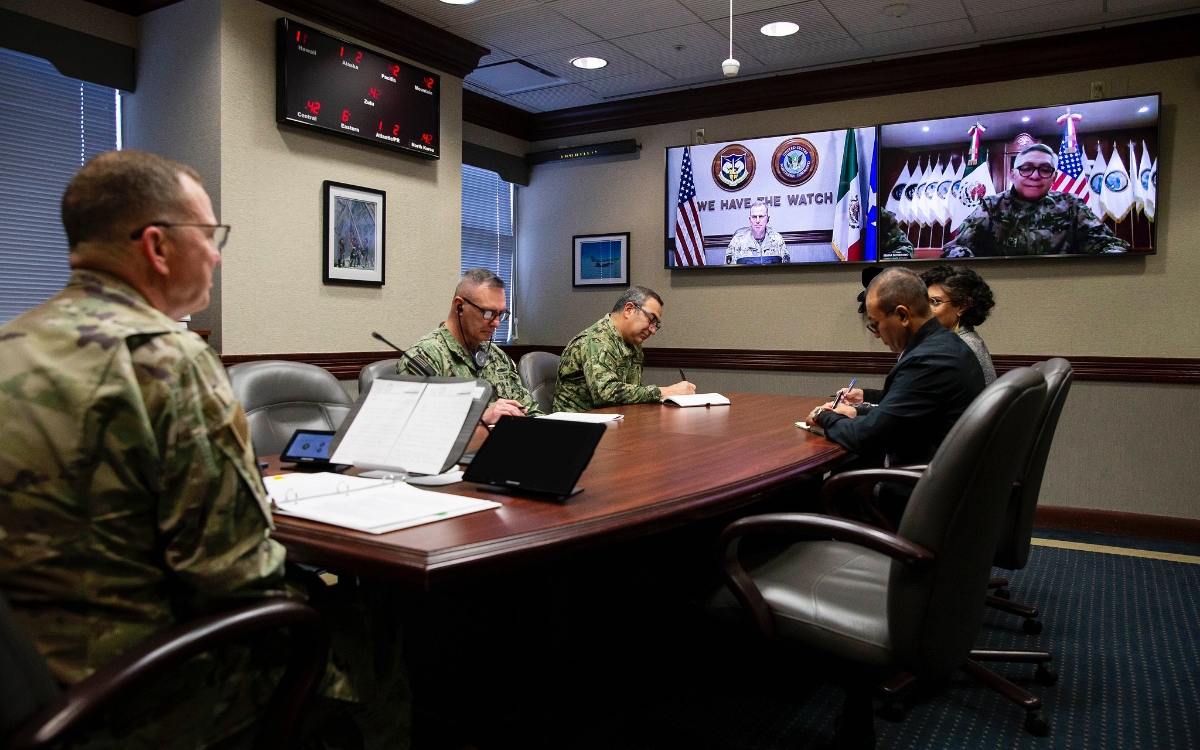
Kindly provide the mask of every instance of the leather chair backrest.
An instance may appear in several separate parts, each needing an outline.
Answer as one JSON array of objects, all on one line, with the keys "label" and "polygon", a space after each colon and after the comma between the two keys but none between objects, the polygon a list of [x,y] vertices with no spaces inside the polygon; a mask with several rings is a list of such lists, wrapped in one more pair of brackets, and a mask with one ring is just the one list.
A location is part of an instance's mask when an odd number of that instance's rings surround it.
[{"label": "leather chair backrest", "polygon": [[364,367],[360,372],[358,380],[359,395],[367,390],[368,385],[381,374],[396,372],[396,366],[398,362],[398,358],[380,360]]},{"label": "leather chair backrest", "polygon": [[296,429],[336,430],[352,408],[353,402],[334,376],[322,367],[291,361],[267,360],[239,364],[229,368],[228,373],[235,395],[242,403],[248,419],[256,455],[280,454]]},{"label": "leather chair backrest", "polygon": [[1018,368],[997,379],[976,398],[947,435],[911,495],[897,533],[936,554],[935,564],[920,571],[893,561],[890,577],[888,611],[893,650],[900,666],[921,675],[944,677],[955,671],[974,644],[983,620],[988,577],[1012,486],[1033,441],[1047,391],[1042,374],[1029,368]]},{"label": "leather chair backrest", "polygon": [[59,695],[59,689],[45,661],[34,646],[15,617],[5,597],[0,593],[0,745],[7,746],[7,740],[24,721],[38,710],[52,702]]},{"label": "leather chair backrest", "polygon": [[552,410],[553,406],[558,369],[561,357],[547,352],[530,352],[522,356],[518,364],[519,375],[523,383],[529,391],[543,413],[549,414]]},{"label": "leather chair backrest", "polygon": [[1028,561],[1036,509],[1048,457],[1062,410],[1073,381],[1073,368],[1066,359],[1055,358],[1033,364],[1032,368],[1042,373],[1047,383],[1047,400],[1039,419],[1040,426],[1024,469],[1020,472],[1010,500],[1005,522],[994,560],[994,565],[1010,570],[1023,569]]}]

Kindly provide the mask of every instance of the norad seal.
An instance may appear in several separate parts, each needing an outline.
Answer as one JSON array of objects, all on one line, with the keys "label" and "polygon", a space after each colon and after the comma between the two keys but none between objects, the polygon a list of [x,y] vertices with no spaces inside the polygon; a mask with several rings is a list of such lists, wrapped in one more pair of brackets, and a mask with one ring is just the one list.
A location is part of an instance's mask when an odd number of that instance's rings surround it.
[{"label": "norad seal", "polygon": [[802,185],[811,179],[815,173],[818,165],[818,152],[811,142],[803,138],[795,137],[783,141],[775,150],[772,161],[772,169],[776,178],[780,183],[790,187]]},{"label": "norad seal", "polygon": [[732,192],[738,191],[750,183],[755,172],[756,165],[753,153],[742,144],[731,144],[721,149],[715,156],[712,163],[712,176],[715,183],[722,189]]}]

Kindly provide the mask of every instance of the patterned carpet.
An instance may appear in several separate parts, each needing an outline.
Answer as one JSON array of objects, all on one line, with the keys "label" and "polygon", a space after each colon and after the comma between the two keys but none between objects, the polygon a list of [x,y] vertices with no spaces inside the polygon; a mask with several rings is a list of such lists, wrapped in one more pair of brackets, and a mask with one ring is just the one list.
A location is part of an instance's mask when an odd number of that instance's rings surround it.
[{"label": "patterned carpet", "polygon": [[[990,610],[978,644],[980,648],[1052,649],[1060,679],[1052,688],[1034,684],[1032,665],[991,665],[998,671],[1042,698],[1052,734],[1039,739],[1023,732],[1024,711],[963,676],[927,701],[911,708],[902,724],[876,719],[879,748],[978,750],[1025,747],[1100,750],[1107,748],[1200,748],[1200,546],[1038,529],[1037,538],[1028,568],[1011,576],[1013,599],[1040,606],[1046,627],[1039,637],[1022,634],[1018,619]],[[829,673],[812,656],[758,646],[704,620],[693,608],[663,606],[663,591],[653,579],[642,581],[640,593],[629,595],[629,569],[605,572],[619,606],[597,610],[595,604],[559,607],[541,626],[574,622],[576,631],[538,639],[552,653],[528,663],[529,673],[542,675],[518,702],[523,707],[502,719],[505,739],[480,746],[600,748],[721,748],[753,750],[816,748],[830,741],[841,692],[821,678]],[[1141,548],[1197,557],[1184,562],[1044,546],[1065,541]],[[575,647],[583,641],[594,645],[582,653]]]}]

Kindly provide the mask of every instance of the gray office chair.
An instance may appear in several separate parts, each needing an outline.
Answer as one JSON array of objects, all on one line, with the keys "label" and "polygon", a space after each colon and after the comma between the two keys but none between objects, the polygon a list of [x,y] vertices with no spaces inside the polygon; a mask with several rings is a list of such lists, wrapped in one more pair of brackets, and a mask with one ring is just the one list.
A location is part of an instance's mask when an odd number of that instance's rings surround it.
[{"label": "gray office chair", "polygon": [[362,368],[359,375],[358,382],[359,394],[365,392],[370,383],[374,381],[379,375],[389,373],[395,373],[398,358],[380,360],[370,364]]},{"label": "gray office chair", "polygon": [[[910,484],[914,489],[896,534],[854,521],[817,514],[771,514],[739,519],[721,534],[721,550],[729,591],[721,591],[709,605],[719,611],[739,608],[750,615],[763,635],[784,637],[830,653],[860,667],[846,672],[857,676],[848,683],[839,736],[842,746],[874,747],[871,689],[881,675],[901,670],[937,682],[960,668],[1026,709],[1026,731],[1043,736],[1050,730],[1040,715],[1041,700],[981,666],[978,661],[1015,661],[1039,664],[1035,680],[1052,685],[1057,676],[1045,666],[1052,658],[1049,652],[981,651],[971,649],[982,625],[992,558],[1020,461],[1026,458],[1048,390],[1041,373],[1023,368],[1009,372],[983,391],[954,425],[924,473],[894,469],[873,469],[837,474],[825,483],[823,495],[883,481]],[[737,541],[748,535],[783,535],[805,539],[746,569],[740,561]]]},{"label": "gray office chair", "polygon": [[291,637],[287,669],[260,724],[258,747],[291,747],[295,730],[307,697],[324,669],[328,647],[328,633],[315,610],[301,603],[283,598],[264,600],[232,610],[193,619],[147,639],[70,688],[61,691],[46,664],[16,620],[5,598],[0,594],[0,745],[13,750],[61,747],[103,718],[106,712],[140,691],[152,691],[162,675],[197,655],[249,635],[287,629]]},{"label": "gray office chair", "polygon": [[336,430],[352,408],[353,402],[334,376],[322,367],[291,361],[267,360],[239,364],[227,369],[235,396],[243,405],[250,425],[253,444],[257,455],[279,454],[297,429]]},{"label": "gray office chair", "polygon": [[519,376],[542,412],[547,414],[552,413],[558,369],[561,357],[547,352],[535,351],[523,355],[518,364]]}]

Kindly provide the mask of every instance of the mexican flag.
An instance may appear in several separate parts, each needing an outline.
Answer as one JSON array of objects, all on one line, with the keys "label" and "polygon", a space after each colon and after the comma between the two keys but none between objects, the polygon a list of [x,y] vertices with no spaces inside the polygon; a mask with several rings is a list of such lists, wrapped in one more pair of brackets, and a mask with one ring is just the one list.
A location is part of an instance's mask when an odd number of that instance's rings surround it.
[{"label": "mexican flag", "polygon": [[837,202],[834,213],[833,248],[842,261],[864,261],[863,218],[863,208],[859,187],[859,173],[857,144],[854,129],[847,129],[842,158]]}]

